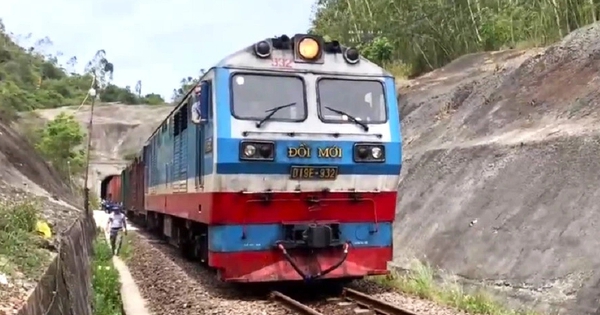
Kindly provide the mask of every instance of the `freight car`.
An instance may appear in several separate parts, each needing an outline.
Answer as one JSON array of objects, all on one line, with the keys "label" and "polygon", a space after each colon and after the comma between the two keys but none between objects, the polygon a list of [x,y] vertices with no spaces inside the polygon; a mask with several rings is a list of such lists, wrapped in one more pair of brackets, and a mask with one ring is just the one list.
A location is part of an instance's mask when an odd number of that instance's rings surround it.
[{"label": "freight car", "polygon": [[136,159],[123,173],[125,204],[132,215],[141,216],[149,228],[163,235],[188,255],[217,270],[221,280],[233,282],[259,282],[325,279],[351,279],[387,273],[386,262],[392,259],[392,232],[402,153],[399,113],[393,75],[359,55],[358,49],[341,46],[337,41],[327,42],[318,36],[299,34],[291,38],[284,36],[262,40],[227,57],[202,75],[197,87],[191,90],[152,134]]},{"label": "freight car", "polygon": [[121,193],[123,205],[123,209],[126,210],[129,215],[141,216],[145,220],[146,213],[144,203],[144,197],[145,191],[144,184],[145,182],[144,165],[141,157],[135,157],[133,161],[122,171],[121,176],[122,185],[121,186]]},{"label": "freight car", "polygon": [[112,175],[106,179],[102,184],[101,191],[101,198],[104,199],[115,202],[122,202],[122,183],[120,175]]}]

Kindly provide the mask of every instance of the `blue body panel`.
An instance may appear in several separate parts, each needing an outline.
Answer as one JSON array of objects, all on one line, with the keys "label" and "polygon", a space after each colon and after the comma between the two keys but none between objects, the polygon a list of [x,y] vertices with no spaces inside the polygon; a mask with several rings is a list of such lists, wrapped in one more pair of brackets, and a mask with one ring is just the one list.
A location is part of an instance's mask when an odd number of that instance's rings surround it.
[{"label": "blue body panel", "polygon": [[[235,225],[209,226],[209,250],[213,252],[229,252],[252,251],[269,250],[273,249],[276,241],[284,239],[283,230],[282,226],[277,224],[271,224],[267,225]],[[371,223],[348,223],[340,224],[341,237],[343,241],[350,241],[353,247],[388,247],[392,246],[392,223],[388,222],[377,223],[379,224]],[[371,234],[370,231],[374,231],[377,226],[377,232]],[[242,239],[243,232],[247,238]]]},{"label": "blue body panel", "polygon": [[[290,169],[290,165],[306,165],[319,166],[317,165],[338,166],[340,175],[357,174],[386,175],[399,175],[401,166],[400,155],[401,148],[398,143],[382,143],[385,147],[386,161],[383,163],[355,163],[353,160],[353,152],[355,141],[313,141],[291,140],[281,140],[275,141],[275,161],[268,162],[248,161],[240,161],[239,156],[239,149],[241,139],[221,139],[219,143],[217,166],[217,174],[289,174]],[[329,147],[336,146],[341,148],[343,153],[342,158],[336,159],[325,159],[317,157],[317,148]],[[287,158],[287,152],[288,147],[297,147],[302,144],[311,148],[312,154],[312,158]]]},{"label": "blue body panel", "polygon": [[401,159],[402,140],[400,124],[400,115],[398,107],[397,99],[395,82],[393,78],[385,78],[385,90],[386,100],[388,108],[388,112],[391,140],[390,142],[396,144],[400,149],[398,158]]},{"label": "blue body panel", "polygon": [[231,121],[230,119],[231,115],[230,104],[231,100],[230,89],[230,71],[225,68],[215,68],[216,80],[216,90],[217,104],[216,108],[217,116],[219,121],[217,127],[217,139],[227,139],[231,138]]}]

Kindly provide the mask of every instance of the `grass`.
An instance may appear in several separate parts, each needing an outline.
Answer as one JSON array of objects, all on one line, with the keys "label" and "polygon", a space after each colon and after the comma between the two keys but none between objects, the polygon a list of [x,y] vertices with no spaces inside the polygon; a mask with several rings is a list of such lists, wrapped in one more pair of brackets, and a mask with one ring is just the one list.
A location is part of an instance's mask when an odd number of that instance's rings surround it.
[{"label": "grass", "polygon": [[131,258],[132,252],[132,243],[134,236],[132,233],[128,233],[127,235],[123,235],[123,239],[121,245],[121,246],[118,257],[122,259],[122,260],[126,262]]},{"label": "grass", "polygon": [[93,269],[93,277],[92,284],[94,293],[93,310],[93,315],[122,315],[122,301],[120,293],[120,283],[118,271],[114,268],[110,246],[106,240],[103,233],[99,233],[94,243],[94,254],[92,267]]},{"label": "grass", "polygon": [[386,64],[382,67],[384,68],[388,71],[397,79],[408,79],[413,72],[414,72],[410,65],[408,65],[400,61],[394,61]]},{"label": "grass", "polygon": [[43,273],[47,264],[50,260],[50,251],[44,249],[45,241],[41,236],[36,233],[36,224],[39,218],[39,206],[35,203],[31,201],[22,201],[20,202],[0,202],[0,272],[14,276],[21,274],[29,278],[36,279],[40,277]]},{"label": "grass", "polygon": [[535,312],[526,310],[512,310],[505,307],[484,290],[480,290],[473,293],[467,293],[460,284],[455,281],[451,282],[444,282],[436,281],[436,273],[431,266],[418,262],[414,262],[411,270],[403,273],[395,272],[388,276],[374,277],[373,281],[385,286],[393,288],[397,290],[420,298],[429,300],[473,314],[500,315],[539,315]]}]

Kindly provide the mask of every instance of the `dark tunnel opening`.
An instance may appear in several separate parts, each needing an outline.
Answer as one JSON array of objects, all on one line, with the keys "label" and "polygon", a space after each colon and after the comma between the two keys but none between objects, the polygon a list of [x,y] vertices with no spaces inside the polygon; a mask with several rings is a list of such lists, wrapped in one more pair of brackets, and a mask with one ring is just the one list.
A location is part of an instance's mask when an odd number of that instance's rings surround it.
[{"label": "dark tunnel opening", "polygon": [[112,179],[120,175],[108,175],[108,176],[104,178],[101,182],[100,193],[100,198],[106,200],[107,198],[109,184]]}]

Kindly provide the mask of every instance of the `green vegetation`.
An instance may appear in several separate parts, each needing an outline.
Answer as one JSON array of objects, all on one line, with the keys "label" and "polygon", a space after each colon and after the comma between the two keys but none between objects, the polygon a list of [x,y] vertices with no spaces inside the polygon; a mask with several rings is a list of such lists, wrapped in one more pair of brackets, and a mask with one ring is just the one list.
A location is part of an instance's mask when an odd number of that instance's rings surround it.
[{"label": "green vegetation", "polygon": [[404,273],[395,272],[388,276],[374,277],[373,281],[383,285],[414,296],[436,302],[442,305],[453,307],[471,314],[500,315],[533,315],[537,313],[531,311],[511,310],[505,307],[482,289],[472,294],[466,292],[460,284],[455,281],[440,283],[440,281],[436,281],[436,273],[431,266],[415,261],[411,267],[411,270]]},{"label": "green vegetation", "polygon": [[122,235],[123,238],[122,241],[121,247],[118,254],[119,258],[123,260],[123,261],[127,261],[131,258],[133,251],[132,245],[133,239],[136,235],[132,233],[128,233],[127,235]]},{"label": "green vegetation", "polygon": [[191,77],[182,78],[180,81],[180,87],[175,89],[173,89],[172,100],[174,102],[181,100],[187,93],[191,88],[198,84],[199,80],[199,78],[203,76],[205,72],[205,69],[200,69],[199,74],[199,76],[195,78],[190,76]]},{"label": "green vegetation", "polygon": [[118,271],[114,268],[110,246],[106,240],[103,233],[100,231],[96,234],[98,235],[94,243],[93,272],[93,279],[92,283],[94,295],[93,311],[94,315],[122,315],[122,301],[120,293],[120,283]]},{"label": "green vegetation", "polygon": [[44,249],[45,244],[45,240],[36,233],[36,224],[38,220],[39,208],[37,204],[31,201],[22,201],[17,203],[7,202],[0,203],[0,273],[5,273],[11,275],[15,275],[20,272],[27,277],[37,279],[43,274],[45,265],[50,261],[50,252]]},{"label": "green vegetation", "polygon": [[318,0],[315,9],[311,32],[327,36],[346,44],[358,46],[365,56],[383,66],[399,76],[415,76],[442,66],[465,54],[482,51],[488,51],[506,48],[522,48],[549,44],[558,40],[573,30],[596,21],[600,15],[600,0],[516,0],[512,1],[480,0],[456,0],[450,1],[426,0]]},{"label": "green vegetation", "polygon": [[100,209],[101,204],[100,199],[100,198],[97,193],[93,190],[90,190],[89,193],[89,203],[90,209]]},{"label": "green vegetation", "polygon": [[49,53],[53,42],[47,37],[37,41],[32,47],[24,48],[25,42],[30,40],[30,36],[23,37],[7,32],[0,19],[0,119],[5,121],[14,119],[16,112],[44,108],[53,108],[70,105],[80,105],[86,96],[94,81],[94,74],[97,80],[94,84],[101,89],[100,100],[104,102],[121,102],[127,104],[159,104],[164,102],[160,96],[152,93],[142,96],[141,89],[141,81],[137,82],[135,91],[131,91],[130,87],[122,88],[110,84],[114,67],[107,59],[105,50],[99,50],[87,64],[83,75],[74,72],[78,62],[78,57],[72,57],[63,65],[58,61],[63,59],[63,52]]},{"label": "green vegetation", "polygon": [[84,171],[85,155],[84,150],[80,148],[83,143],[85,136],[81,127],[74,117],[63,112],[39,131],[39,138],[35,146],[39,152],[59,173],[67,178],[76,174],[80,174]]}]

